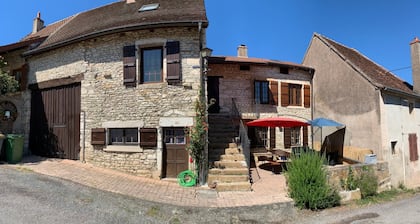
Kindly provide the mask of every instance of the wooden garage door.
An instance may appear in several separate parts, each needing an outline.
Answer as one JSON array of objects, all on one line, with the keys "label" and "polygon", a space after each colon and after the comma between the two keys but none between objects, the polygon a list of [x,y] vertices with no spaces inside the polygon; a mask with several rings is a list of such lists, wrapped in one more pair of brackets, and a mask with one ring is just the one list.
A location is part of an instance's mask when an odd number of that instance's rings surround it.
[{"label": "wooden garage door", "polygon": [[164,128],[164,142],[163,177],[172,178],[176,178],[179,173],[183,171],[188,169],[188,153],[186,149],[186,141],[185,132],[183,128]]},{"label": "wooden garage door", "polygon": [[80,104],[81,88],[80,83],[40,90],[32,90],[31,107],[30,140],[30,149],[34,154],[42,156],[79,160],[80,144]]}]

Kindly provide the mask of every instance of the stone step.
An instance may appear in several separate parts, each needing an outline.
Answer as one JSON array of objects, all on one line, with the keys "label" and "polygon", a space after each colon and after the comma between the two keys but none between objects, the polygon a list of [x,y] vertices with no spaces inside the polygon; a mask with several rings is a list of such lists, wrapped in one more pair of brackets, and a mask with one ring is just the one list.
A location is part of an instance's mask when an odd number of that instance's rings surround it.
[{"label": "stone step", "polygon": [[215,161],[214,164],[216,168],[220,168],[224,169],[229,168],[247,168],[247,165],[245,161],[242,162],[238,161]]},{"label": "stone step", "polygon": [[242,154],[232,154],[228,155],[221,155],[221,161],[245,161],[245,156]]},{"label": "stone step", "polygon": [[218,192],[231,191],[251,191],[251,186],[250,182],[236,182],[234,183],[217,183],[216,188],[216,189]]},{"label": "stone step", "polygon": [[208,178],[208,183],[224,183],[241,182],[245,182],[249,181],[249,176],[247,175],[220,175],[222,174],[210,175],[209,173]]},{"label": "stone step", "polygon": [[229,168],[225,169],[213,168],[209,170],[209,176],[210,174],[215,175],[248,175],[249,173],[248,169],[246,168]]},{"label": "stone step", "polygon": [[232,148],[230,147],[225,149],[225,154],[229,155],[236,154],[241,154],[240,150],[238,149],[240,148],[235,147],[237,148]]}]

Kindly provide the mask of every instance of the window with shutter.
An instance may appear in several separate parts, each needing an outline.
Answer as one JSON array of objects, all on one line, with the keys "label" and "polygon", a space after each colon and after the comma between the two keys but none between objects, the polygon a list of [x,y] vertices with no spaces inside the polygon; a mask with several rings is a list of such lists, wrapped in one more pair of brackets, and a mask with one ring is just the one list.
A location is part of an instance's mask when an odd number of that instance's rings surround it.
[{"label": "window with shutter", "polygon": [[417,137],[415,133],[413,134],[409,134],[409,149],[410,157],[410,161],[416,161],[418,160],[418,156],[417,141]]},{"label": "window with shutter", "polygon": [[305,108],[309,108],[311,104],[311,96],[310,85],[304,85],[304,106]]},{"label": "window with shutter", "polygon": [[181,67],[180,46],[180,42],[178,41],[174,41],[170,42],[166,42],[166,50],[167,70],[167,81],[169,84],[178,83],[182,80],[181,73]]},{"label": "window with shutter", "polygon": [[286,107],[289,105],[289,84],[284,82],[281,82],[281,106]]},{"label": "window with shutter", "polygon": [[270,81],[270,103],[273,105],[278,105],[278,82],[276,81]]},{"label": "window with shutter", "polygon": [[268,104],[269,102],[269,94],[270,96],[269,87],[269,82],[267,81],[256,81],[258,80],[254,81],[254,91],[255,103],[260,104]]},{"label": "window with shutter", "polygon": [[291,128],[289,128],[285,127],[284,130],[284,147],[287,148],[291,148]]},{"label": "window with shutter", "polygon": [[309,127],[305,126],[301,128],[303,128],[303,146],[307,146],[308,144],[308,139],[309,141],[308,136],[308,128]]},{"label": "window with shutter", "polygon": [[106,132],[105,128],[93,128],[95,129],[91,129],[91,144],[94,145],[105,145],[106,137]]},{"label": "window with shutter", "polygon": [[128,46],[124,46],[123,49],[123,60],[124,72],[123,70],[124,85],[131,87],[135,86],[136,84],[136,49],[135,45],[132,45]]},{"label": "window with shutter", "polygon": [[301,106],[302,104],[301,94],[302,90],[302,85],[296,84],[289,84],[289,105],[296,106]]},{"label": "window with shutter", "polygon": [[142,48],[141,51],[141,74],[140,83],[151,83],[160,82],[162,81],[163,65],[163,48],[161,47],[153,47],[151,48]]},{"label": "window with shutter", "polygon": [[138,143],[138,128],[113,128],[109,129],[109,145],[137,145]]},{"label": "window with shutter", "polygon": [[157,129],[153,128],[141,128],[140,131],[140,146],[145,147],[156,147],[157,145]]},{"label": "window with shutter", "polygon": [[274,149],[275,147],[276,149],[276,131],[275,133],[276,128],[274,127],[270,127],[270,148]]}]

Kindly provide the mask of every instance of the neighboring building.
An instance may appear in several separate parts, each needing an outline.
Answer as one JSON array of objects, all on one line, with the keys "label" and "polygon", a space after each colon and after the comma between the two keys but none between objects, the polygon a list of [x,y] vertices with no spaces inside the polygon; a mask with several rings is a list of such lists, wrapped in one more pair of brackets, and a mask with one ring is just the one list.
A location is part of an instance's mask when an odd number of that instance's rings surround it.
[{"label": "neighboring building", "polygon": [[[28,72],[18,97],[19,106],[18,119],[21,119],[21,126],[13,131],[25,130],[26,144],[25,151],[44,156],[80,160],[104,167],[116,169],[139,175],[156,178],[173,177],[190,166],[188,154],[185,149],[188,137],[185,133],[186,128],[193,126],[195,113],[194,102],[199,98],[202,82],[200,51],[206,44],[205,34],[208,23],[203,0],[161,0],[151,4],[145,0],[128,0],[117,2],[74,15],[63,20],[44,27],[39,14],[35,20],[33,33],[16,43],[0,47],[0,52],[10,64],[10,71],[20,70]],[[30,87],[24,91],[25,82]]]},{"label": "neighboring building", "polygon": [[420,67],[419,44],[417,40],[412,43],[414,88],[406,82],[354,49],[345,46],[319,34],[314,34],[303,61],[304,65],[313,67],[316,71],[313,81],[313,101],[314,117],[327,117],[346,125],[346,130],[344,142],[344,150],[371,149],[376,155],[378,160],[388,161],[392,184],[396,187],[400,182],[408,186],[420,186],[420,170],[417,150],[420,119],[420,69],[415,69]]},{"label": "neighboring building", "polygon": [[[315,70],[310,67],[294,63],[256,58],[252,58],[248,57],[246,46],[242,45],[238,47],[238,56],[213,56],[209,58],[209,70],[207,74],[207,89],[209,102],[215,102],[209,107],[210,117],[220,114],[230,114],[237,115],[244,123],[259,118],[283,116],[293,118],[305,122],[311,119],[311,81]],[[308,127],[282,128],[248,127],[248,136],[251,141],[251,148],[282,149],[310,144],[310,133],[308,136]],[[210,153],[215,149],[210,140]]]}]

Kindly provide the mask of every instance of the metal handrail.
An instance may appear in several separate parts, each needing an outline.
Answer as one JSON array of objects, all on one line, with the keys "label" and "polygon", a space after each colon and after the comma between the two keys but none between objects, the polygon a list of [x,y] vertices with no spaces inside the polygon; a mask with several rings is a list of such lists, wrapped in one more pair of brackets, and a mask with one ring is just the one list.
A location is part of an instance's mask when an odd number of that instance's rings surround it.
[{"label": "metal handrail", "polygon": [[[233,123],[239,135],[237,140],[236,138],[236,142],[241,149],[241,150],[245,157],[248,168],[250,168],[250,142],[249,138],[247,134],[247,130],[241,118],[241,116],[237,106],[235,98],[232,98],[232,101],[230,115]],[[235,123],[238,122],[238,124]]]}]

